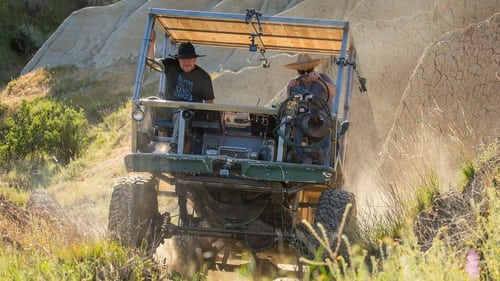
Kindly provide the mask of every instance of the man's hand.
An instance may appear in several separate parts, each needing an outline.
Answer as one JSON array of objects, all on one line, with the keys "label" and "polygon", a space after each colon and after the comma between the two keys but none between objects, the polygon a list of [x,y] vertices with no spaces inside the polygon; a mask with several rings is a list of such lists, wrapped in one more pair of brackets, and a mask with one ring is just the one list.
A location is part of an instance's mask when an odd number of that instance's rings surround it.
[{"label": "man's hand", "polygon": [[156,33],[154,29],[151,32],[148,44],[148,50],[147,54],[148,58],[154,59],[155,55],[155,47]]},{"label": "man's hand", "polygon": [[313,71],[309,73],[308,76],[309,79],[315,81],[313,80],[317,80],[320,76],[320,74],[318,72],[314,71]]},{"label": "man's hand", "polygon": [[156,33],[154,29],[151,31],[151,33],[149,41],[153,41],[153,43],[156,39]]}]

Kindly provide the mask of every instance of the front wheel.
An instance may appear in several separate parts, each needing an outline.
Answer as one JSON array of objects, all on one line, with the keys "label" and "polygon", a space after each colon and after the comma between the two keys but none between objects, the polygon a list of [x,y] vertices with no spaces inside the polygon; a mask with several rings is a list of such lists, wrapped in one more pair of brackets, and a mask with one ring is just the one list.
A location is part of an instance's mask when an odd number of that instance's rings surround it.
[{"label": "front wheel", "polygon": [[157,192],[158,180],[153,177],[124,177],[119,179],[114,187],[111,198],[108,220],[108,230],[112,239],[119,241],[125,245],[137,247],[146,247],[149,251],[157,243],[159,239],[161,219],[158,209]]},{"label": "front wheel", "polygon": [[[354,193],[339,189],[330,189],[322,192],[320,196],[315,214],[315,224],[322,224],[329,233],[333,233],[337,231],[342,221],[344,216],[346,216],[344,228],[355,222],[356,214],[356,205]],[[347,213],[345,212],[349,205]]]},{"label": "front wheel", "polygon": [[[318,225],[321,224],[324,228],[326,232],[329,244],[329,248],[337,255],[342,255],[347,260],[348,258],[346,244],[341,237],[344,233],[350,239],[355,238],[356,216],[356,208],[355,197],[353,193],[339,189],[329,189],[322,192],[319,198],[314,218],[313,229],[321,236]],[[301,247],[302,253],[311,258],[315,256],[320,247],[320,243],[305,226],[301,225],[298,230],[298,238],[302,243]],[[322,258],[325,258],[326,253],[323,253]],[[346,222],[342,226],[342,220]],[[319,236],[323,239],[326,238]],[[342,233],[339,233],[341,229]]]},{"label": "front wheel", "polygon": [[326,231],[331,248],[335,254],[343,256],[345,260],[349,260],[347,245],[341,237],[344,234],[350,240],[354,239],[355,235],[356,219],[356,205],[354,193],[339,189],[330,189],[322,192],[318,202],[317,208],[315,214],[315,225],[322,224]]}]

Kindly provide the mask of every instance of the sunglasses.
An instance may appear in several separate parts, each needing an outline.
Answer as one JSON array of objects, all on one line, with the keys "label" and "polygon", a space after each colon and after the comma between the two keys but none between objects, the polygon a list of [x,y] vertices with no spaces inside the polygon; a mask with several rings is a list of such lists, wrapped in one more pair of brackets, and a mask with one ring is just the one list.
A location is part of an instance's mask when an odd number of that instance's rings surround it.
[{"label": "sunglasses", "polygon": [[298,70],[298,74],[301,75],[309,74],[310,73],[314,71],[314,69],[310,69],[306,70]]}]

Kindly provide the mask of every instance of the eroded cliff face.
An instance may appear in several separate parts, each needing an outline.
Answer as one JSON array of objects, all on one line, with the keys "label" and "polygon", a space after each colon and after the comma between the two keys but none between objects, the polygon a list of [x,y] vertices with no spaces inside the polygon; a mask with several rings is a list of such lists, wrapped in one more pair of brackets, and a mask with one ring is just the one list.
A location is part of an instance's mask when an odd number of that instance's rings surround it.
[{"label": "eroded cliff face", "polygon": [[[409,92],[416,91],[420,93],[421,98],[430,99],[427,95],[438,93],[451,104],[457,97],[453,92],[459,88],[463,95],[472,95],[470,87],[459,87],[477,81],[476,75],[471,75],[470,68],[489,69],[498,64],[498,48],[495,44],[498,40],[498,23],[492,25],[490,31],[480,37],[481,30],[472,30],[466,27],[470,25],[476,25],[492,16],[498,9],[500,2],[496,0],[471,2],[445,0],[447,1],[399,1],[393,5],[386,1],[361,1],[347,18],[352,24],[353,40],[358,52],[358,65],[363,74],[368,80],[368,93],[364,95],[353,95],[347,164],[348,182],[347,186],[358,193],[360,199],[373,199],[377,206],[381,187],[390,185],[403,192],[407,191],[406,186],[393,178],[396,176],[408,183],[423,174],[418,168],[401,176],[401,169],[408,168],[414,164],[405,164],[406,159],[413,159],[420,154],[422,150],[427,151],[428,144],[425,138],[418,139],[410,146],[411,141],[404,140],[414,132],[412,127],[420,122],[411,121],[398,139],[388,135],[398,129],[398,120],[404,123],[411,119],[400,117],[405,107],[412,110],[408,115],[418,119],[422,114],[436,108],[435,104],[423,104],[414,100],[404,100]],[[452,59],[460,63],[452,64],[437,60],[424,60],[428,49],[440,42],[448,41],[457,34],[461,33],[464,28],[468,29],[469,38],[453,48],[463,49],[463,55]],[[443,77],[443,73],[452,77],[460,76],[458,84],[450,81],[449,86],[436,91],[435,86],[427,83],[410,83],[417,70],[429,76]],[[458,178],[457,163],[447,157],[441,159],[435,154],[434,164],[426,163],[426,167],[439,168],[439,172],[444,172],[442,167],[447,167],[445,186]],[[483,93],[475,97],[499,104],[498,82],[490,79]],[[488,48],[490,60],[472,60],[466,58]],[[500,120],[499,112],[489,112],[487,116],[478,113],[475,118],[479,123],[484,118],[492,120]],[[488,138],[495,135],[495,131],[488,131],[477,129],[477,133]],[[476,102],[469,99],[461,102],[465,108],[478,108],[468,102]],[[459,140],[468,138],[468,133],[454,137]],[[443,114],[453,109],[442,104]],[[446,56],[447,50],[441,50],[440,57]],[[470,146],[466,153],[472,152],[475,148]],[[434,119],[436,124],[446,120]],[[495,130],[498,137],[498,123]],[[448,134],[444,131],[437,134]],[[397,160],[389,161],[396,156]],[[448,126],[446,122],[440,125]]]},{"label": "eroded cliff face", "polygon": [[411,76],[395,115],[394,120],[382,151],[379,168],[381,173],[387,176],[388,183],[406,186],[411,183],[412,176],[429,173],[435,171],[444,184],[456,184],[461,164],[479,153],[482,145],[492,143],[500,137],[500,47],[498,43],[500,38],[500,12],[485,20],[446,34],[438,41],[428,45]]},{"label": "eroded cliff face", "polygon": [[[254,8],[264,14],[345,20],[350,21],[352,41],[357,51],[357,67],[368,81],[368,93],[360,94],[354,90],[349,118],[351,125],[348,132],[347,161],[347,188],[357,193],[359,200],[372,199],[380,192],[379,186],[387,183],[396,184],[406,183],[420,171],[415,161],[424,166],[446,171],[448,181],[456,181],[459,156],[453,154],[475,154],[478,145],[499,136],[499,71],[500,59],[498,10],[500,6],[500,0],[469,1],[457,0],[374,0],[277,0],[220,0],[183,1],[171,0],[123,0],[111,6],[82,9],[70,16],[44,45],[23,71],[28,72],[38,67],[68,64],[95,69],[97,76],[101,69],[119,65],[120,71],[135,72],[137,58],[142,41],[147,10],[152,7],[233,12],[244,12],[248,8]],[[250,54],[245,50],[229,50],[225,52],[201,46],[198,51],[208,56],[199,59],[199,64],[210,72],[220,72],[214,83],[218,103],[266,104],[274,102],[294,73],[281,66],[295,59],[288,54],[272,54],[272,66],[268,69],[259,68],[259,54]],[[332,77],[336,71],[326,68]],[[455,150],[454,144],[459,144],[460,150]]]}]

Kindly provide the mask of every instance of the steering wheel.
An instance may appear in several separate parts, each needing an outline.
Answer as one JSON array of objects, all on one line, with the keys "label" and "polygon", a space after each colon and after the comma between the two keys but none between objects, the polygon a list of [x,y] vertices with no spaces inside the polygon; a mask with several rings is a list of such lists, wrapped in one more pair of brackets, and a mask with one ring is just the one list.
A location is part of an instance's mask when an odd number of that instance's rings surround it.
[{"label": "steering wheel", "polygon": [[163,72],[164,71],[164,67],[163,64],[156,60],[152,58],[147,58],[146,60],[146,64],[152,69],[155,71],[159,72]]}]

